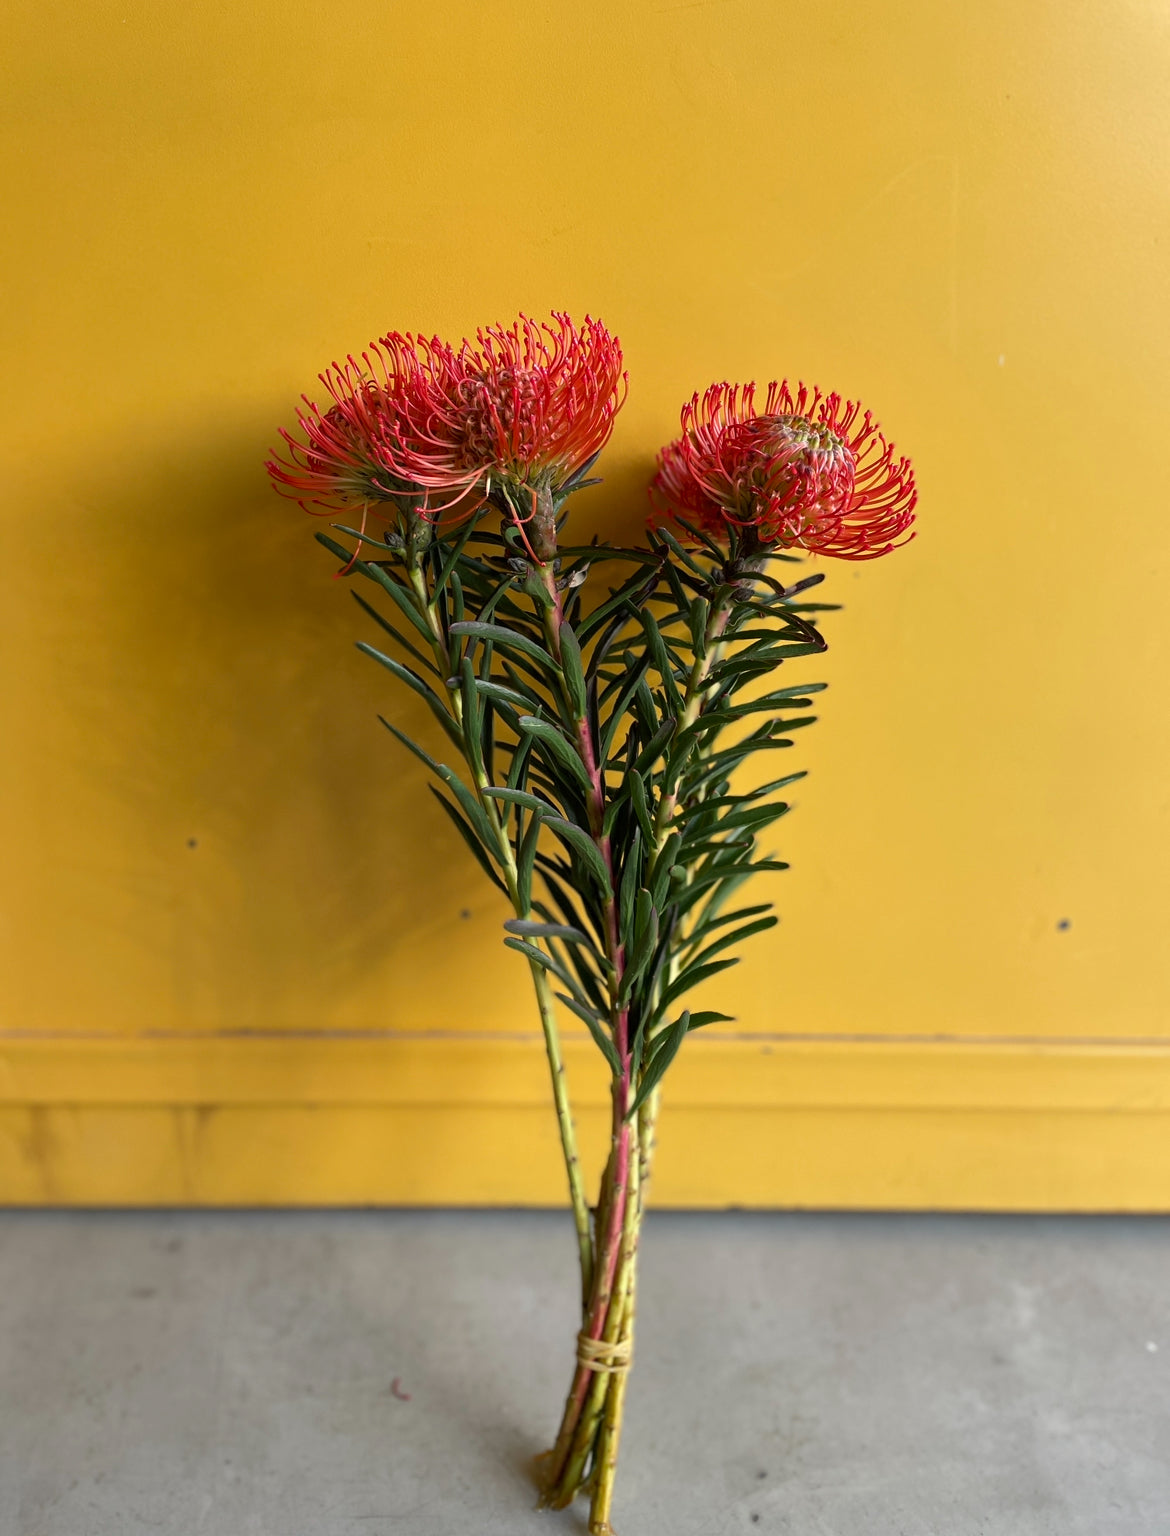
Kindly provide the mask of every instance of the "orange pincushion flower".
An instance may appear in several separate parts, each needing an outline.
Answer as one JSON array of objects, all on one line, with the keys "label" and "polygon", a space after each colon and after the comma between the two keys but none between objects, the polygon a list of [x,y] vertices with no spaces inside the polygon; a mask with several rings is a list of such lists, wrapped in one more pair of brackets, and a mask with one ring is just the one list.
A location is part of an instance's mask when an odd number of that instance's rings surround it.
[{"label": "orange pincushion flower", "polygon": [[566,314],[555,313],[544,325],[522,316],[510,327],[489,326],[458,346],[408,333],[389,332],[358,358],[335,364],[320,377],[334,403],[323,414],[309,401],[297,417],[308,444],[284,432],[291,458],[275,458],[267,467],[279,489],[307,494],[310,504],[327,510],[359,502],[409,502],[421,513],[447,521],[469,516],[497,487],[557,494],[605,445],[627,389],[619,341],[589,316],[579,328]]},{"label": "orange pincushion flower", "polygon": [[798,384],[795,395],[786,381],[770,383],[762,410],[756,408],[756,385],[714,384],[701,397],[697,394],[682,408],[683,435],[661,451],[651,494],[660,513],[723,540],[735,529],[759,548],[798,548],[851,560],[873,559],[906,542],[917,497],[910,460],[898,458],[868,411],[862,412],[860,404]]}]

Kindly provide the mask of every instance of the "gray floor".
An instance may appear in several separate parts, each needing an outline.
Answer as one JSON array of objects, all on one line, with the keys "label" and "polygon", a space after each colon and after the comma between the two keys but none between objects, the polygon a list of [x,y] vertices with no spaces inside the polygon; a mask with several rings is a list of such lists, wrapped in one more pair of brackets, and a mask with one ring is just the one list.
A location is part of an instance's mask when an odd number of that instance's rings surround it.
[{"label": "gray floor", "polygon": [[[573,1241],[566,1217],[553,1213],[8,1213],[0,1214],[0,1536],[391,1536],[552,1536],[584,1530],[584,1511],[536,1514],[527,1466],[552,1431],[571,1360]],[[638,1352],[615,1516],[622,1536],[718,1536],[739,1531],[814,1536],[1163,1536],[1170,1532],[1170,1224],[1162,1220],[654,1214],[646,1230]]]}]

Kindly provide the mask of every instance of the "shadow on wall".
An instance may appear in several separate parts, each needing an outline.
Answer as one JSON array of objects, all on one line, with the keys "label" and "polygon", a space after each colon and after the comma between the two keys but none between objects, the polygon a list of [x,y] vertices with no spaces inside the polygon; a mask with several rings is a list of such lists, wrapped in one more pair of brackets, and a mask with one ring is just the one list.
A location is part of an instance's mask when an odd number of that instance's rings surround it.
[{"label": "shadow on wall", "polygon": [[[444,739],[423,705],[352,646],[379,633],[332,577],[337,565],[312,539],[320,523],[271,491],[262,464],[274,432],[270,421],[250,421],[218,432],[160,434],[146,453],[139,439],[96,471],[55,482],[42,526],[70,529],[70,557],[43,549],[27,568],[29,629],[40,634],[44,656],[24,698],[30,772],[47,791],[29,840],[80,939],[45,985],[29,986],[28,1027],[145,1031],[298,1029],[532,1029],[524,966],[499,944],[506,912],[425,788],[426,774],[375,722],[381,712],[441,757]],[[583,493],[569,537],[638,538],[649,466],[629,463],[602,490]]]}]

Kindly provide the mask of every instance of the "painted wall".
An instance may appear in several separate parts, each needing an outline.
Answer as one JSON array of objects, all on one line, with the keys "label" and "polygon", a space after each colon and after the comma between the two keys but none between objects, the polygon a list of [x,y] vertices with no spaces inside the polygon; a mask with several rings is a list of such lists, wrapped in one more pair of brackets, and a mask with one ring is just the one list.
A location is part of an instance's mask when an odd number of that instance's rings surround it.
[{"label": "painted wall", "polygon": [[[731,1113],[752,1098],[764,1051],[800,1065],[812,1140],[795,1136],[784,1088],[756,1108],[761,1142],[664,1136],[662,1198],[853,1203],[1170,1204],[1164,1111],[1170,1104],[1170,718],[1166,706],[1170,534],[1164,464],[1170,359],[1170,12],[1150,3],[826,4],[352,0],[345,7],[12,0],[6,27],[3,482],[0,1011],[0,1199],[557,1198],[550,1123],[496,1117],[493,1183],[477,1185],[476,1121],[498,1068],[518,1048],[529,1072],[533,1018],[523,963],[499,946],[500,909],[374,713],[427,730],[387,678],[351,648],[362,623],[303,515],[268,491],[261,460],[320,365],[391,327],[461,333],[524,309],[599,313],[624,338],[631,395],[580,521],[614,534],[635,530],[653,456],[690,391],[716,378],[796,376],[863,397],[918,467],[920,539],[888,562],[831,568],[830,658],[801,665],[832,682],[819,723],[793,754],[814,771],[777,840],[793,870],[772,880],[784,919],[719,991],[740,1022],[685,1068],[699,1101]],[[1081,1110],[1109,1121],[1120,1150],[1059,1116],[1067,1064],[1086,1064]],[[326,1086],[353,1037],[369,1053],[359,1090]],[[234,1094],[234,1126],[210,1173],[208,1129]],[[841,1166],[827,1188],[804,1152],[820,1135]],[[393,1099],[423,1061],[409,1132]],[[372,1082],[378,1089],[372,1141],[352,1130]],[[282,1142],[256,1129],[275,1104],[294,1117]],[[973,1058],[1000,1084],[969,1102]],[[930,1129],[914,1081],[935,1073]],[[840,1104],[827,1087],[844,1060],[851,1091]]]}]

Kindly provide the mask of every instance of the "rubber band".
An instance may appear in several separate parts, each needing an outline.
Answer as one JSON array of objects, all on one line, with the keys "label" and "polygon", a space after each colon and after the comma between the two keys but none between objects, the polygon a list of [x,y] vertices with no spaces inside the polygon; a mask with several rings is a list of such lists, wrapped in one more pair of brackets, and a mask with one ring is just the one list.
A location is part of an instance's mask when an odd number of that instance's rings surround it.
[{"label": "rubber band", "polygon": [[632,1363],[632,1339],[612,1341],[592,1338],[581,1332],[577,1337],[577,1357],[579,1364],[588,1370],[599,1373],[621,1373],[629,1370]]}]

